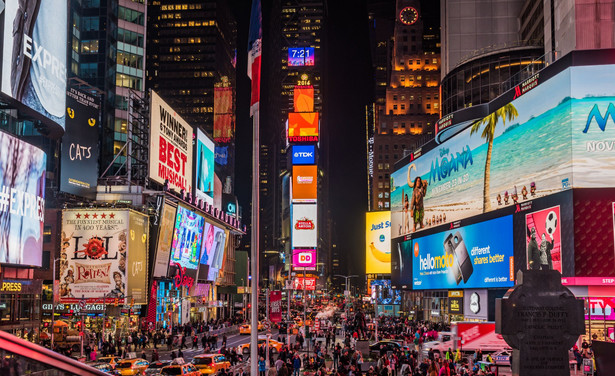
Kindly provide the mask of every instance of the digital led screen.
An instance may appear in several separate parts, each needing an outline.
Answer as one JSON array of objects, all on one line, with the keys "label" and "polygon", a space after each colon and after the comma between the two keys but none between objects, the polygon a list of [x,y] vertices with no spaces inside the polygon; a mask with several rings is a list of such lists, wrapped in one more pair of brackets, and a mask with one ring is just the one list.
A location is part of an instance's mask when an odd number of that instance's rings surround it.
[{"label": "digital led screen", "polygon": [[488,288],[509,287],[514,284],[514,268],[512,215],[506,216],[413,239],[413,257],[412,264],[413,290],[438,289],[473,288]]},{"label": "digital led screen", "polygon": [[150,179],[160,184],[164,184],[168,179],[169,188],[179,191],[183,189],[186,193],[192,191],[193,150],[193,128],[183,119],[155,92],[151,90],[150,105],[150,135],[149,168]]},{"label": "digital led screen", "polygon": [[412,265],[413,257],[412,240],[404,240],[404,238],[396,238],[392,240],[391,246],[392,250],[391,255],[391,283],[393,288],[398,289],[410,289],[412,285]]},{"label": "digital led screen", "polygon": [[316,286],[316,278],[312,277],[305,277],[307,278],[299,277],[295,277],[293,281],[293,287],[295,290],[299,290],[314,291]]},{"label": "digital led screen", "polygon": [[386,274],[391,273],[391,232],[390,211],[380,211],[378,212],[366,212],[366,233],[365,237],[366,241],[366,274]]},{"label": "digital led screen", "polygon": [[[527,81],[531,90],[520,91],[516,99],[492,111],[490,115],[468,127],[441,144],[422,152],[420,156],[404,164],[392,174],[391,197],[393,236],[398,237],[424,229],[526,201],[574,187],[610,187],[615,178],[615,155],[607,139],[615,138],[615,127],[609,119],[615,119],[615,87],[610,84],[615,77],[614,65],[596,66],[579,66],[568,68],[536,86],[532,86],[537,76]],[[540,153],[529,153],[528,150],[540,150]]]},{"label": "digital led screen", "polygon": [[549,208],[531,212],[525,215],[526,231],[527,269],[546,270],[557,270],[562,273],[561,252],[561,224],[560,207],[556,206]]},{"label": "digital led screen", "polygon": [[220,269],[222,266],[226,238],[225,231],[221,228],[207,222],[204,227],[202,251],[200,261],[201,264],[209,265],[211,270],[211,268]]},{"label": "digital led screen", "polygon": [[314,47],[288,47],[288,66],[313,66],[315,61],[314,58]]},{"label": "digital led screen", "polygon": [[204,218],[200,215],[182,206],[178,206],[172,245],[171,250],[170,265],[179,265],[184,268],[192,270],[196,270],[198,266],[203,236],[203,230],[205,222]]},{"label": "digital led screen", "polygon": [[13,264],[29,266],[41,266],[42,261],[43,229],[45,210],[45,194],[46,154],[40,149],[6,133],[0,131],[0,181],[1,185],[0,204],[0,258],[1,264]]},{"label": "digital led screen", "polygon": [[85,92],[70,87],[67,93],[66,106],[67,104],[66,133],[62,136],[61,151],[60,190],[79,196],[93,198],[95,194],[98,179],[99,131],[100,99]]},{"label": "digital led screen", "polygon": [[291,234],[292,240],[292,248],[317,248],[317,204],[294,204],[291,206],[292,226]]},{"label": "digital led screen", "polygon": [[401,304],[402,297],[400,291],[393,290],[391,287],[391,280],[371,280],[371,293],[372,303],[380,305]]},{"label": "digital led screen", "polygon": [[233,91],[232,87],[214,87],[214,118],[213,137],[216,142],[225,144],[230,142],[234,136],[234,122],[233,99]]},{"label": "digital led screen", "polygon": [[317,137],[319,134],[319,112],[300,113],[292,112],[288,114],[289,118],[288,127],[288,138],[304,136],[305,137]]},{"label": "digital led screen", "polygon": [[292,187],[292,198],[293,202],[314,202],[317,198],[317,186],[318,188],[317,179],[318,171],[317,166],[313,165],[307,166],[300,166],[292,166],[292,173],[293,178]]},{"label": "digital led screen", "polygon": [[292,262],[293,270],[315,270],[317,261],[317,253],[316,249],[293,249],[293,255]]},{"label": "digital led screen", "polygon": [[213,204],[214,188],[214,144],[204,132],[197,128],[197,140],[195,183],[195,191],[196,197],[211,205]]},{"label": "digital led screen", "polygon": [[177,208],[165,201],[163,204],[159,220],[158,236],[156,250],[156,255],[153,272],[153,277],[166,277],[168,271],[170,255],[170,251],[172,246],[176,216]]},{"label": "digital led screen", "polygon": [[[2,62],[2,92],[64,128],[66,117],[66,65],[67,51],[67,0],[47,1],[27,1],[9,0],[4,2],[3,15],[4,32]],[[98,51],[98,40],[87,42],[82,40],[82,48],[91,48]]]},{"label": "digital led screen", "polygon": [[314,90],[313,86],[294,86],[294,112],[314,112]]},{"label": "digital led screen", "polygon": [[293,145],[292,148],[292,165],[315,165],[315,145]]}]

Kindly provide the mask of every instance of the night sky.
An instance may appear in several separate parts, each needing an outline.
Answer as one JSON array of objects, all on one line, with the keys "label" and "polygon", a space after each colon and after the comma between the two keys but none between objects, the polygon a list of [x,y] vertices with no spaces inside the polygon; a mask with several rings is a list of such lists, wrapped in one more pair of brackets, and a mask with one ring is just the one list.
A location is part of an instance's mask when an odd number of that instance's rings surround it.
[{"label": "night sky", "polygon": [[[372,94],[371,64],[369,50],[368,27],[365,1],[349,0],[328,1],[328,18],[325,31],[323,47],[327,56],[323,70],[323,105],[323,126],[328,127],[331,144],[329,167],[331,210],[335,224],[334,239],[342,254],[342,273],[364,275],[364,214],[367,209],[365,121],[365,105],[370,102]],[[243,222],[250,223],[249,209],[251,198],[251,146],[252,129],[249,113],[249,81],[246,74],[247,46],[250,6],[250,0],[235,0],[234,9],[238,25],[237,105],[236,174],[236,192],[243,210]],[[267,12],[268,1],[263,1],[263,12]],[[266,38],[263,42],[263,49],[267,48]]]}]

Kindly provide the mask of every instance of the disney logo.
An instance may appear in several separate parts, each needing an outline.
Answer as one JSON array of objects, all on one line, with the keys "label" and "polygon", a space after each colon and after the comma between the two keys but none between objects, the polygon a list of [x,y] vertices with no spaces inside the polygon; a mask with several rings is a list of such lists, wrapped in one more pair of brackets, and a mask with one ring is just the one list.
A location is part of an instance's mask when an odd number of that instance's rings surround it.
[{"label": "disney logo", "polygon": [[173,279],[174,281],[174,285],[177,289],[183,286],[190,288],[193,284],[195,279],[190,277],[185,274],[186,270],[186,268],[177,263],[173,263],[173,266],[175,266],[178,268],[178,272]]}]

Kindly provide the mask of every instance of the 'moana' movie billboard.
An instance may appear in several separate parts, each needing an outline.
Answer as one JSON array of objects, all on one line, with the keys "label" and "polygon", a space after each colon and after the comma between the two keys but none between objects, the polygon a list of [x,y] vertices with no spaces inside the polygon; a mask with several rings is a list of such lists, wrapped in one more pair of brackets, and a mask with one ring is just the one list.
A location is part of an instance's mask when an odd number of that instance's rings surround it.
[{"label": "'moana' movie billboard", "polygon": [[[397,169],[391,175],[392,238],[403,236],[423,229],[458,220],[571,188],[606,187],[615,185],[615,112],[615,65],[572,66],[537,85],[530,85],[515,99],[497,108],[483,119],[475,122],[448,140],[432,148],[416,158],[410,156],[396,164]],[[418,176],[423,182],[424,191],[413,189],[419,183]],[[537,80],[540,73],[526,81]]]}]

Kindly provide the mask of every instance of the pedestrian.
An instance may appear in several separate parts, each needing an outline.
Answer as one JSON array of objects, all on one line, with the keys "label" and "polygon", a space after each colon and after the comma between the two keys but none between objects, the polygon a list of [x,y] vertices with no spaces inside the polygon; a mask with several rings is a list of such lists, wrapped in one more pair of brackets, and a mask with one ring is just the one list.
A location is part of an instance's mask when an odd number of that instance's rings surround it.
[{"label": "pedestrian", "polygon": [[90,361],[94,362],[95,360],[96,362],[97,354],[96,347],[94,347],[90,354]]},{"label": "pedestrian", "polygon": [[182,358],[184,357],[182,352],[181,349],[181,347],[178,351],[178,358]]},{"label": "pedestrian", "polygon": [[301,360],[298,354],[295,354],[295,356],[293,360],[293,376],[299,376],[301,367]]},{"label": "pedestrian", "polygon": [[260,357],[258,364],[259,376],[265,376],[266,368],[266,363],[263,357]]},{"label": "pedestrian", "polygon": [[195,334],[193,338],[193,347],[191,348],[195,349],[198,349],[198,336]]},{"label": "pedestrian", "polygon": [[176,351],[172,351],[170,355],[171,360],[173,360],[177,358],[177,356],[175,352]]},{"label": "pedestrian", "polygon": [[152,357],[151,355],[152,362],[155,362],[159,360],[159,354],[156,348],[155,347],[152,353]]}]

